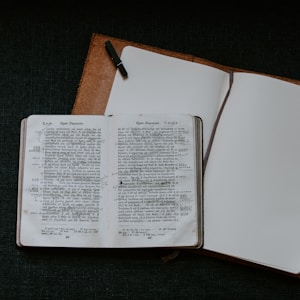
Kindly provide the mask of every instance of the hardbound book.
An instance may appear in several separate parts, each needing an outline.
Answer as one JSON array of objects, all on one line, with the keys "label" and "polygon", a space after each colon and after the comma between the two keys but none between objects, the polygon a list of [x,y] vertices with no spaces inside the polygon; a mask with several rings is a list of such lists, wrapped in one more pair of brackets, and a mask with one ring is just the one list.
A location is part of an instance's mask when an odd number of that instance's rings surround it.
[{"label": "hardbound book", "polygon": [[18,202],[17,229],[17,245],[22,247],[133,248],[157,247],[178,248],[199,248],[203,243],[202,192],[202,121],[199,117],[188,114],[121,114],[112,116],[96,115],[32,115],[22,120],[21,125]]},{"label": "hardbound book", "polygon": [[[298,81],[294,80],[221,65],[189,54],[179,53],[146,45],[94,33],[92,37],[73,109],[72,114],[84,114],[109,115],[123,113],[179,113],[196,115],[203,120],[203,244],[199,249],[191,250],[195,253],[210,255],[295,276],[300,275],[300,240],[298,236],[300,225],[300,138],[300,86]],[[108,39],[112,42],[128,74],[127,79],[122,76],[107,53],[104,45]]]}]

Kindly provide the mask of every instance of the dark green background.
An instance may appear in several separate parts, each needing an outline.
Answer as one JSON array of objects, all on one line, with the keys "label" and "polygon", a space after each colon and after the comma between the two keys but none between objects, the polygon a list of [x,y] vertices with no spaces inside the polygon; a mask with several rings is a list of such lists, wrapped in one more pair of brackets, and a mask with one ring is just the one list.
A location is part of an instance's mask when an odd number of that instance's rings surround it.
[{"label": "dark green background", "polygon": [[0,4],[0,148],[1,153],[0,208],[0,299],[203,299],[300,299],[300,280],[270,271],[258,269],[183,251],[174,261],[163,263],[160,256],[167,253],[157,250],[20,249],[15,246],[15,235],[19,134],[20,119],[31,114],[70,114],[81,76],[92,33],[96,32],[167,49],[188,53],[226,65],[300,80],[300,21],[296,9],[260,10],[245,6],[231,11],[214,7],[207,7],[198,2],[197,6],[186,3],[171,8],[166,4],[137,3],[135,7],[126,2],[117,6],[97,3],[55,2],[49,3],[39,2],[34,4],[12,2]]}]

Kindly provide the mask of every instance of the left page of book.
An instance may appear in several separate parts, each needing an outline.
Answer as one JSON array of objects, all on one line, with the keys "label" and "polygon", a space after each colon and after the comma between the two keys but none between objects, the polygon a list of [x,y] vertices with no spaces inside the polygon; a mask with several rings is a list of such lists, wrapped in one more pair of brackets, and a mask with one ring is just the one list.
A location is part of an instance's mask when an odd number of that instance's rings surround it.
[{"label": "left page of book", "polygon": [[20,171],[20,181],[18,217],[18,225],[17,244],[25,246],[86,247],[99,247],[104,246],[107,224],[106,205],[107,201],[108,151],[106,144],[108,139],[107,118],[100,116],[50,115],[34,115],[28,117],[25,121],[21,148]]}]

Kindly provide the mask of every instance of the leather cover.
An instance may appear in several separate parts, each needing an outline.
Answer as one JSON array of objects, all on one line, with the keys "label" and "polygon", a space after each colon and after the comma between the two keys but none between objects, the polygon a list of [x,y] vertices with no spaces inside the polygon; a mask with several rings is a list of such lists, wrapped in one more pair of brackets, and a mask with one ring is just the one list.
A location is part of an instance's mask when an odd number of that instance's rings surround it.
[{"label": "leather cover", "polygon": [[[96,33],[93,33],[85,63],[82,75],[73,107],[72,114],[83,114],[87,115],[100,114],[104,114],[116,71],[118,71],[105,49],[105,41],[110,40],[119,56],[124,47],[129,45],[160,53],[174,57],[212,66],[220,69],[229,73],[237,71],[240,72],[253,72],[247,70],[235,68],[223,65],[201,58],[188,54],[181,53],[146,45]],[[265,266],[253,263],[240,259],[202,249],[188,251],[198,254],[206,255],[223,259],[229,261],[262,269],[272,270],[276,272],[300,278],[300,274],[292,274]],[[288,78],[270,75],[260,73],[260,74],[288,81],[293,83],[300,84],[300,81]],[[178,255],[178,250],[172,250],[171,254],[162,258],[166,261],[173,259]]]}]

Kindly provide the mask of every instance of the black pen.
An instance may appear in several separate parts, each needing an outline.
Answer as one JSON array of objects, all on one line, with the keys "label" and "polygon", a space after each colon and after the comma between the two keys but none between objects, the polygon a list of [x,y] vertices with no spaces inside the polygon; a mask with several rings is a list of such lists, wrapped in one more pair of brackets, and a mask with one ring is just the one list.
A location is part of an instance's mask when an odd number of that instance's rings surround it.
[{"label": "black pen", "polygon": [[108,53],[116,67],[118,68],[121,74],[124,78],[127,78],[128,76],[127,72],[121,60],[115,50],[113,46],[109,40],[108,39],[105,43],[105,47]]}]

